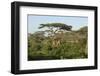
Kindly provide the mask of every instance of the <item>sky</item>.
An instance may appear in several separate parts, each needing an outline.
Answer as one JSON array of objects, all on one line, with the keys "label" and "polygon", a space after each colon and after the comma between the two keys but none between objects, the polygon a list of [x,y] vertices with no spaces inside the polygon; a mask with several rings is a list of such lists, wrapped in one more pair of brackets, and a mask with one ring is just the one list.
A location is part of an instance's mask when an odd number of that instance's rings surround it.
[{"label": "sky", "polygon": [[39,24],[53,23],[63,23],[69,25],[73,26],[72,27],[72,30],[77,30],[82,27],[85,26],[89,25],[88,24],[88,17],[76,16],[57,16],[43,15],[28,15],[28,33],[33,33],[37,31],[41,31],[46,29],[39,29],[37,28],[41,25]]}]

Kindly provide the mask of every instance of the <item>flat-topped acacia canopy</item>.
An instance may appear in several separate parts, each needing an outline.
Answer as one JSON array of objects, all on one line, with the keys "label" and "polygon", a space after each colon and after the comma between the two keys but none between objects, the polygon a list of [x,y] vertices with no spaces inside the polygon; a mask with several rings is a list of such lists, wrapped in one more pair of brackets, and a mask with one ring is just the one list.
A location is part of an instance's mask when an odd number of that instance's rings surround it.
[{"label": "flat-topped acacia canopy", "polygon": [[54,28],[52,27],[56,28],[59,28],[60,31],[60,29],[64,30],[71,31],[72,26],[62,23],[48,23],[46,24],[39,24],[42,25],[38,28],[41,29],[39,28],[49,27]]}]

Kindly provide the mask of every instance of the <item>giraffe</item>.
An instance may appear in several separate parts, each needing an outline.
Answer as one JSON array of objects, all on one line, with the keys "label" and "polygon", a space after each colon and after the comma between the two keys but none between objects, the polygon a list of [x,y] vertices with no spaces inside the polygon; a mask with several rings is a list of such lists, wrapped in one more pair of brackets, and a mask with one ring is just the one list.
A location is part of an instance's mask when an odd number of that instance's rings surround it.
[{"label": "giraffe", "polygon": [[61,45],[62,42],[63,32],[59,31],[61,32],[56,33],[52,38],[52,47],[55,48],[56,48]]}]

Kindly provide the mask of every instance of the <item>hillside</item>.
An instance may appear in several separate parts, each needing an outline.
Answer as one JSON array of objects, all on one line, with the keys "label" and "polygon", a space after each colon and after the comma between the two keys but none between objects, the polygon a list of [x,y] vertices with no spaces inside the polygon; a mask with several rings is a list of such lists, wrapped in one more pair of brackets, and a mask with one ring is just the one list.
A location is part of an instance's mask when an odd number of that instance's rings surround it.
[{"label": "hillside", "polygon": [[52,38],[45,36],[43,32],[34,33],[32,34],[28,34],[28,60],[43,60],[58,59],[75,59],[86,58],[88,57],[87,46],[88,48],[87,43],[87,39],[88,33],[87,35],[88,29],[88,27],[86,26],[84,27],[83,27],[78,30],[74,31],[74,30],[67,32],[66,32],[63,34],[55,34]]}]

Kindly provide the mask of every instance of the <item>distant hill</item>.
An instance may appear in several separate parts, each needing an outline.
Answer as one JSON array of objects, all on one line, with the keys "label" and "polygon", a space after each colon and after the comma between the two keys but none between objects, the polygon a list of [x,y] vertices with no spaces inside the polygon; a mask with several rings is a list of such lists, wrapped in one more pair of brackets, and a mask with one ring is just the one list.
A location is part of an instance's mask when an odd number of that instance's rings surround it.
[{"label": "distant hill", "polygon": [[81,28],[80,29],[75,31],[67,32],[66,33],[63,39],[66,39],[67,42],[78,42],[78,40],[86,39],[87,41],[88,32],[88,28],[89,27],[85,26]]}]

